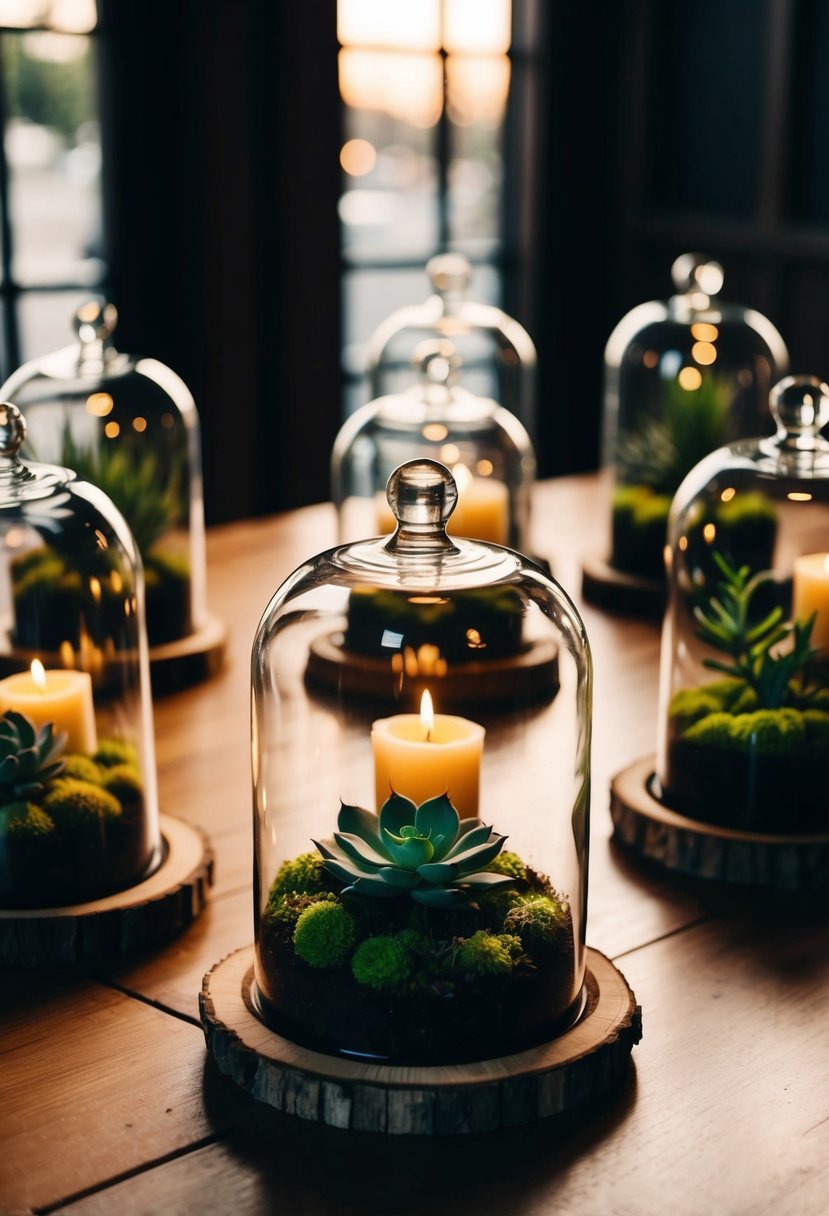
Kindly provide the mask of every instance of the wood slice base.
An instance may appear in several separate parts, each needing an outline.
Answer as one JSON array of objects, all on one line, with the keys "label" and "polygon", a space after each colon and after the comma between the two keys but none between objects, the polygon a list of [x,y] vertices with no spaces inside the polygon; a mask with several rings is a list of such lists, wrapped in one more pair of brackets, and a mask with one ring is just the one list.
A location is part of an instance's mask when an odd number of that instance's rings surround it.
[{"label": "wood slice base", "polygon": [[152,690],[156,696],[178,691],[204,681],[219,672],[223,662],[227,638],[227,629],[223,622],[210,616],[205,625],[191,635],[162,645],[151,647],[149,653]]},{"label": "wood slice base", "polygon": [[183,821],[163,815],[159,818],[165,857],[156,871],[135,886],[88,903],[45,909],[0,909],[0,965],[31,967],[47,965],[58,966],[93,963],[166,942],[190,925],[203,912],[213,880],[214,856],[208,840],[202,831]]},{"label": "wood slice base", "polygon": [[604,558],[591,554],[582,559],[582,595],[585,601],[596,607],[619,614],[660,620],[665,609],[666,589],[663,581],[639,577],[616,569]]},{"label": "wood slice base", "polygon": [[627,849],[671,871],[695,877],[737,885],[808,894],[818,893],[829,882],[829,833],[809,835],[784,835],[753,833],[697,821],[673,811],[653,796],[650,785],[656,766],[655,757],[647,757],[636,762],[615,776],[611,784],[611,814],[614,838]]},{"label": "wood slice base", "polygon": [[399,707],[419,708],[422,692],[427,688],[439,697],[441,710],[469,708],[470,703],[489,706],[542,703],[553,699],[559,688],[558,651],[554,641],[544,640],[529,644],[524,651],[514,656],[451,664],[444,675],[405,676],[405,687],[402,675],[395,680],[388,658],[373,658],[344,650],[341,634],[317,638],[310,647],[307,675],[308,681],[324,689],[386,703],[392,701]]},{"label": "wood slice base", "polygon": [[633,1045],[641,1039],[641,1011],[623,975],[599,952],[587,950],[586,1007],[581,1019],[561,1036],[543,1045],[511,1056],[456,1066],[424,1067],[389,1066],[318,1053],[294,1044],[266,1026],[253,1011],[253,945],[229,956],[205,975],[199,1005],[207,1043],[220,1069],[256,1098],[287,1114],[349,1130],[430,1136],[483,1132],[525,1124],[604,1099],[624,1082]]}]

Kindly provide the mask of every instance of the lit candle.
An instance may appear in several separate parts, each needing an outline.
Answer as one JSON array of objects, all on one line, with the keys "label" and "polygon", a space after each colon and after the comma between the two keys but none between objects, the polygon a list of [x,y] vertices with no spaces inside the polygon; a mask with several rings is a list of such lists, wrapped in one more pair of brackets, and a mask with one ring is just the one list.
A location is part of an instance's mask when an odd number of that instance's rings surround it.
[{"label": "lit candle", "polygon": [[0,681],[0,714],[12,710],[26,715],[38,728],[51,722],[55,733],[66,732],[68,736],[67,751],[92,754],[97,749],[97,742],[91,676],[87,672],[63,670],[44,670],[42,663],[35,658],[30,671],[13,674]]},{"label": "lit candle", "polygon": [[480,765],[485,731],[479,724],[458,716],[433,713],[430,693],[424,691],[419,714],[402,714],[375,721],[372,725],[371,739],[374,758],[376,803],[378,810],[387,799],[391,790],[410,799],[418,805],[427,799],[446,793],[462,818],[475,817],[478,813]]},{"label": "lit candle", "polygon": [[[457,465],[452,470],[458,488],[458,501],[447,526],[447,531],[456,536],[467,537],[507,546],[509,538],[509,492],[505,483],[494,478],[473,476],[465,466]],[[394,530],[395,520],[383,493],[376,496],[376,517],[378,532],[384,534]]]},{"label": "lit candle", "polygon": [[797,557],[794,563],[792,616],[795,620],[804,621],[816,612],[817,614],[811,636],[811,643],[816,649],[829,650],[829,553],[819,553]]}]

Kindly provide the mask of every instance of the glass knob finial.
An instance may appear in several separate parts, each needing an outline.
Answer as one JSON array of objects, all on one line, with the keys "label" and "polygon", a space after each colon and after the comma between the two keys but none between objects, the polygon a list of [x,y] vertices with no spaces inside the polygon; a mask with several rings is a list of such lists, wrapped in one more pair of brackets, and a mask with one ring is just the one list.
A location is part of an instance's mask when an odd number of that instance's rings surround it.
[{"label": "glass knob finial", "polygon": [[389,478],[386,489],[387,499],[398,524],[405,528],[434,529],[445,525],[457,503],[458,493],[454,477],[445,466],[436,461],[424,458],[406,462],[394,471]]},{"label": "glass knob finial", "polygon": [[683,254],[676,258],[671,267],[671,275],[675,288],[679,293],[700,292],[708,296],[715,296],[720,292],[724,281],[724,271],[720,263],[701,253],[692,252]]},{"label": "glass knob finial", "polygon": [[413,362],[418,369],[422,378],[430,385],[439,385],[449,388],[456,382],[462,359],[451,341],[443,339],[425,341],[419,344],[414,351]]},{"label": "glass knob finial", "polygon": [[778,434],[795,437],[811,434],[816,435],[829,421],[829,385],[811,374],[785,377],[772,388],[770,396],[770,408],[778,428]]},{"label": "glass knob finial", "polygon": [[0,457],[7,459],[15,459],[26,438],[27,430],[25,419],[18,408],[14,404],[2,402],[0,406]]},{"label": "glass knob finial", "polygon": [[470,264],[465,256],[455,253],[445,253],[433,256],[427,263],[426,269],[433,289],[438,295],[451,294],[463,294],[468,288],[471,278],[471,269]]},{"label": "glass knob finial", "polygon": [[113,304],[96,300],[90,300],[79,306],[74,315],[74,327],[81,344],[85,344],[107,340],[112,334],[117,326],[118,316],[117,309]]}]

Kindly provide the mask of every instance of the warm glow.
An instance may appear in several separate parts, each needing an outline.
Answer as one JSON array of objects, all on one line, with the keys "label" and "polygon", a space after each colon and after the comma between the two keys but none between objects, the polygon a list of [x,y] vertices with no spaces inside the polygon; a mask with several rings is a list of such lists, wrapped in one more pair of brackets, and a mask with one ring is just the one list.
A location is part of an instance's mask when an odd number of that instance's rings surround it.
[{"label": "warm glow", "polygon": [[443,44],[447,51],[497,55],[505,53],[511,45],[511,0],[445,0]]},{"label": "warm glow", "polygon": [[138,433],[143,433],[147,428],[147,420],[141,416],[135,416],[132,421],[132,428]]},{"label": "warm glow", "polygon": [[100,581],[97,577],[91,575],[89,582],[90,590],[92,597],[95,602],[100,602],[102,595],[102,589]]},{"label": "warm glow", "polygon": [[40,692],[46,693],[46,679],[45,670],[42,663],[39,659],[34,659],[31,664],[31,674],[33,682]]},{"label": "warm glow", "polygon": [[688,547],[688,537],[684,535],[679,538],[678,543],[679,550],[683,552],[687,551]]},{"label": "warm glow", "polygon": [[375,147],[368,140],[357,138],[346,141],[340,152],[340,163],[343,170],[351,176],[362,176],[370,172],[375,166],[377,159],[377,153]]},{"label": "warm glow", "polygon": [[723,490],[721,494],[721,502],[729,502],[734,498],[736,491],[732,486]]},{"label": "warm glow", "polygon": [[440,451],[440,458],[443,463],[450,466],[457,462],[460,457],[460,451],[456,444],[444,444]]},{"label": "warm glow", "polygon": [[686,390],[691,391],[698,389],[702,382],[702,376],[700,372],[697,368],[687,366],[682,368],[678,375],[678,381],[681,387]]},{"label": "warm glow", "polygon": [[450,57],[447,61],[447,92],[449,112],[452,121],[463,127],[478,122],[501,123],[505,112],[510,83],[511,67],[509,59],[504,55],[497,58],[469,57]]},{"label": "warm glow", "polygon": [[434,728],[434,712],[432,698],[428,690],[424,690],[421,700],[420,713],[420,718],[425,734],[426,742],[430,740],[432,732]]},{"label": "warm glow", "polygon": [[425,51],[438,50],[441,44],[441,23],[440,0],[419,0],[415,3],[401,3],[397,0],[339,0],[337,7],[337,35],[341,45],[361,45]]},{"label": "warm glow", "polygon": [[716,526],[712,523],[707,523],[703,529],[703,536],[706,542],[710,544],[716,539]]},{"label": "warm glow", "polygon": [[698,363],[705,366],[712,364],[716,361],[717,355],[716,347],[712,343],[700,341],[697,341],[692,348],[691,354],[693,359]]},{"label": "warm glow", "polygon": [[92,394],[87,398],[86,405],[86,411],[90,414],[97,417],[104,417],[111,413],[114,404],[113,399],[109,393],[102,392]]},{"label": "warm glow", "polygon": [[341,96],[346,105],[353,108],[380,112],[419,128],[429,128],[439,120],[443,105],[443,78],[442,65],[439,57],[350,49],[343,49],[339,55],[339,80]]},{"label": "warm glow", "polygon": [[116,438],[120,433],[120,427],[118,423],[114,421],[109,421],[104,428],[104,432],[107,437],[111,439]]},{"label": "warm glow", "polygon": [[439,442],[446,438],[448,434],[448,430],[445,425],[437,423],[428,423],[422,429],[422,435],[426,440]]},{"label": "warm glow", "polygon": [[472,475],[469,469],[464,465],[458,464],[452,470],[459,495],[463,493],[469,486],[472,482]]},{"label": "warm glow", "polygon": [[650,369],[656,367],[659,361],[659,357],[658,352],[651,350],[646,350],[641,358],[644,366]]},{"label": "warm glow", "polygon": [[490,476],[493,472],[493,463],[487,459],[482,459],[477,462],[476,468],[480,476]]},{"label": "warm glow", "polygon": [[808,492],[789,492],[787,495],[788,499],[792,501],[801,502],[811,501],[812,497],[812,494]]},{"label": "warm glow", "polygon": [[693,338],[699,342],[712,343],[716,341],[719,335],[718,329],[714,324],[697,322],[691,325],[690,331]]},{"label": "warm glow", "polygon": [[164,413],[161,418],[161,425],[166,429],[173,429],[175,422],[173,415],[169,413]]}]

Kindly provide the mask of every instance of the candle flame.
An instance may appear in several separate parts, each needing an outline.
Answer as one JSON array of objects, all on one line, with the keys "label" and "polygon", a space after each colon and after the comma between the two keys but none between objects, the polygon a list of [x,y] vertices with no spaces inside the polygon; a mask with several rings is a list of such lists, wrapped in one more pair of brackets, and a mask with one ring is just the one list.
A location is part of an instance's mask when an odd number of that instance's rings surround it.
[{"label": "candle flame", "polygon": [[34,659],[31,664],[31,673],[34,684],[40,692],[45,693],[46,689],[46,677],[45,670],[42,663],[39,659]]},{"label": "candle flame", "polygon": [[427,742],[430,741],[432,731],[434,727],[434,713],[431,695],[427,689],[422,693],[420,713],[421,722],[423,726]]}]

